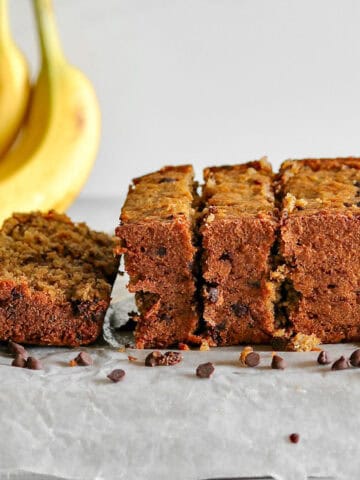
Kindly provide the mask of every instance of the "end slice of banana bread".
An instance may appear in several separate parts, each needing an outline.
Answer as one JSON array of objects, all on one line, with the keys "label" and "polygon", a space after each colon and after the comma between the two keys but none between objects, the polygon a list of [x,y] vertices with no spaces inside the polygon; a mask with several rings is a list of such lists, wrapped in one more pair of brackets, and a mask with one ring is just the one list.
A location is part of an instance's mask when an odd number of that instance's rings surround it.
[{"label": "end slice of banana bread", "polygon": [[189,340],[197,328],[199,320],[195,298],[196,289],[194,273],[196,249],[195,244],[195,229],[196,215],[195,206],[197,199],[192,166],[187,165],[174,167],[165,167],[157,172],[135,179],[130,187],[129,192],[120,217],[121,223],[115,232],[121,241],[120,253],[125,253],[125,268],[130,276],[129,291],[135,293],[139,314],[135,331],[136,346],[140,348],[165,347]]},{"label": "end slice of banana bread", "polygon": [[277,224],[272,184],[273,176],[271,167],[266,159],[245,164],[208,168],[204,170],[205,184],[203,190],[204,213],[201,229],[203,255],[202,260],[204,318],[209,336],[215,345],[235,345],[241,343],[269,343],[270,335],[274,328],[274,286],[270,279],[272,265],[271,250],[275,240]]},{"label": "end slice of banana bread", "polygon": [[314,334],[323,342],[334,343],[342,341],[360,341],[360,271],[359,267],[360,249],[360,158],[337,158],[335,159],[317,159],[291,160],[283,163],[280,170],[278,192],[281,199],[281,210],[280,253],[283,264],[279,268],[283,283],[285,296],[282,307],[284,328],[290,330],[294,333]]},{"label": "end slice of banana bread", "polygon": [[104,316],[110,301],[110,292],[117,273],[118,261],[113,254],[115,244],[114,239],[103,233],[92,231],[84,223],[74,224],[67,216],[52,212],[46,213],[15,214],[4,223],[0,232],[0,340],[12,340],[18,342],[39,345],[79,346],[94,342],[101,332]]}]

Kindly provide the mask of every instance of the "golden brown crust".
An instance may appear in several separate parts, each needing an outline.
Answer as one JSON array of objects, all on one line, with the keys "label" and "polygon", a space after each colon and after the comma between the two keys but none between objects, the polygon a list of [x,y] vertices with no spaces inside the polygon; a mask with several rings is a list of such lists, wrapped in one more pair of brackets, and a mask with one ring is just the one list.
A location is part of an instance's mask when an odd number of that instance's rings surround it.
[{"label": "golden brown crust", "polygon": [[18,341],[35,344],[76,346],[93,342],[101,332],[103,318],[110,301],[111,286],[116,274],[118,262],[113,255],[114,240],[108,235],[90,230],[85,224],[73,224],[67,216],[52,212],[44,213],[35,212],[27,214],[15,214],[5,221],[0,233],[0,339]]}]

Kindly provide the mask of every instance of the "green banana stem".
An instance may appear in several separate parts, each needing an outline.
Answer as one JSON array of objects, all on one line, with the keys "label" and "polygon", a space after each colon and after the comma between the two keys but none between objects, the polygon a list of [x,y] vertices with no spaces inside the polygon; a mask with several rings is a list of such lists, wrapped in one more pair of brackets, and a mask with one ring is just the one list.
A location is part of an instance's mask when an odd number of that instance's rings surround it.
[{"label": "green banana stem", "polygon": [[9,40],[10,36],[9,20],[8,9],[8,5],[7,0],[0,0],[0,50],[4,48],[6,48],[6,42]]},{"label": "green banana stem", "polygon": [[37,24],[38,35],[39,35],[42,58],[43,65],[49,67],[64,63],[65,61],[62,48],[57,29],[51,0],[33,0],[33,7]]}]

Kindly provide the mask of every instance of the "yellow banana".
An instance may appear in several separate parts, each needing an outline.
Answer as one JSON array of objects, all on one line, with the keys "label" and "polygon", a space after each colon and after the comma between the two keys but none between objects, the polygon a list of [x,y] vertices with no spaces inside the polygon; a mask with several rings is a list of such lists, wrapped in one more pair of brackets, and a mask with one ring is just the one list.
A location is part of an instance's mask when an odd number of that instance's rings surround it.
[{"label": "yellow banana", "polygon": [[7,8],[7,0],[0,0],[0,157],[6,152],[14,140],[24,120],[28,104],[30,92],[30,85],[28,65],[23,54],[17,47],[12,38],[9,26],[9,20]]},{"label": "yellow banana", "polygon": [[33,0],[33,4],[39,32],[42,56],[42,65],[32,96],[28,118],[20,139],[0,162],[0,223],[15,211],[47,210],[52,208],[63,211],[69,206],[80,191],[91,170],[98,148],[100,136],[100,113],[95,93],[91,84],[79,70],[68,64],[63,55],[57,32],[51,4],[51,0]]}]

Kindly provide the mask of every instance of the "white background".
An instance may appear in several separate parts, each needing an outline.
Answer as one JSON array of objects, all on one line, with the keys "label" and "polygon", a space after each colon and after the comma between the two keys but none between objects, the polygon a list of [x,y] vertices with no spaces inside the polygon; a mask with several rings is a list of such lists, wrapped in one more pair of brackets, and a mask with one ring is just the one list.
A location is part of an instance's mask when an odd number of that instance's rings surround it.
[{"label": "white background", "polygon": [[[117,196],[124,192],[131,178],[170,163],[193,162],[200,175],[204,165],[247,161],[267,154],[275,166],[288,157],[352,155],[360,154],[360,2],[356,0],[69,0],[53,0],[65,51],[69,59],[89,76],[97,89],[103,116],[103,135],[98,159],[82,196]],[[30,58],[35,76],[38,66],[38,57],[34,23],[29,0],[10,0],[13,31],[18,42]]]}]

